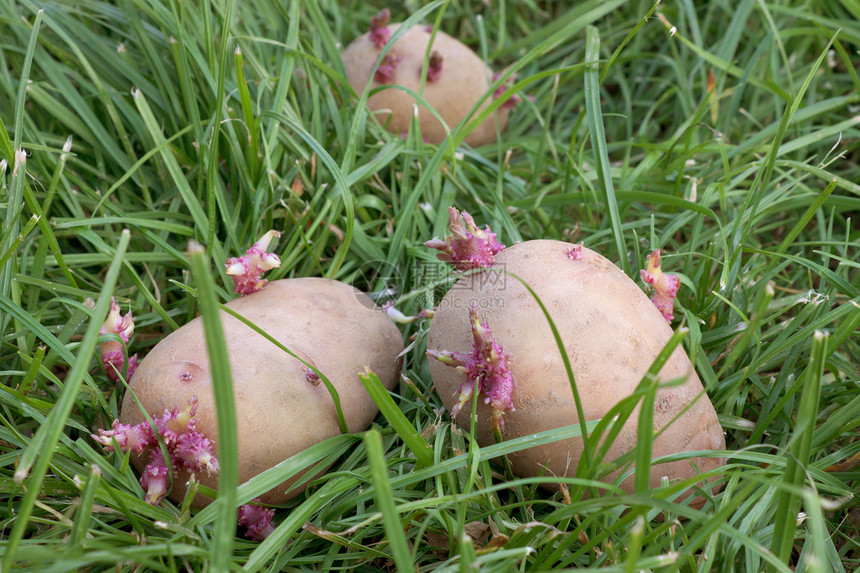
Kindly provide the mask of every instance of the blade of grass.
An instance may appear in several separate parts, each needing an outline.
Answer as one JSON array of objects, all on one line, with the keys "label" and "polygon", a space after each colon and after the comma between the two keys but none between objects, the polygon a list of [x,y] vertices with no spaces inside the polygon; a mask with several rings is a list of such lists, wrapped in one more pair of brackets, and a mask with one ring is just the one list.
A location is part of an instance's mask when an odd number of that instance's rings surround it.
[{"label": "blade of grass", "polygon": [[583,404],[574,376],[572,366],[564,343],[558,330],[547,309],[533,288],[523,279],[515,274],[506,271],[505,274],[513,277],[517,280],[526,288],[537,303],[545,317],[550,328],[562,359],[574,399],[583,445],[583,453],[581,457],[580,464],[583,474],[577,473],[577,475],[589,475],[594,458],[594,453],[588,430],[588,423],[585,416]]},{"label": "blade of grass", "polygon": [[696,44],[682,34],[678,32],[678,28],[672,24],[661,11],[656,14],[671,36],[673,38],[678,40],[695,53],[701,58],[715,68],[739,79],[745,79],[748,83],[765,91],[774,93],[783,99],[788,99],[788,94],[772,81],[764,81],[753,75],[748,76],[746,71],[742,68],[723,59]]},{"label": "blade of grass", "polygon": [[[77,355],[66,378],[61,395],[45,422],[38,430],[29,447],[24,454],[16,474],[17,481],[21,482],[27,479],[27,484],[23,498],[19,506],[17,517],[8,538],[6,551],[2,558],[3,570],[12,570],[16,551],[21,541],[52,458],[51,454],[55,449],[76,400],[96,347],[100,329],[108,313],[111,298],[121,267],[121,263],[130,242],[130,231],[123,230],[112,261],[105,276],[103,284],[90,321],[79,347]],[[32,472],[28,465],[32,463]]]},{"label": "blade of grass", "polygon": [[643,546],[645,530],[645,521],[641,515],[636,517],[636,521],[631,529],[631,539],[627,551],[626,565],[624,571],[626,573],[633,573],[642,566],[636,564]]},{"label": "blade of grass", "polygon": [[360,380],[384,416],[416,458],[419,466],[429,467],[433,465],[433,450],[422,437],[396,404],[376,374],[368,370],[365,374],[359,374]]},{"label": "blade of grass", "polygon": [[619,8],[624,4],[624,0],[614,0],[610,2],[603,0],[591,0],[572,4],[561,4],[562,7],[572,6],[569,10],[557,18],[553,18],[550,23],[519,40],[507,43],[490,56],[495,59],[504,56],[513,56],[518,57],[523,49],[534,44],[539,41],[546,44],[538,53],[543,53],[558,41],[569,41],[570,37],[578,32],[586,25],[599,20],[607,14]]},{"label": "blade of grass", "polygon": [[601,108],[600,84],[598,71],[600,55],[600,42],[598,30],[593,26],[587,26],[586,31],[586,70],[584,74],[584,89],[586,108],[586,118],[588,123],[598,178],[609,215],[612,234],[622,270],[630,277],[631,268],[624,237],[623,230],[611,174],[611,163],[609,158]]},{"label": "blade of grass", "polygon": [[320,379],[326,387],[331,396],[337,414],[340,431],[344,434],[350,433],[344,416],[339,393],[333,384],[324,373],[319,370],[315,365],[309,362],[288,348],[270,334],[266,332],[258,326],[232,309],[224,305],[219,305],[220,309],[236,318],[283,351],[299,361],[306,367],[313,371]]},{"label": "blade of grass", "polygon": [[[337,455],[341,455],[354,445],[361,438],[352,434],[339,434],[316,444],[300,452],[245,482],[239,486],[237,504],[247,503],[322,460]],[[186,525],[191,528],[207,525],[217,518],[217,508],[210,504],[191,518]]]},{"label": "blade of grass", "polygon": [[73,552],[81,550],[81,545],[90,526],[90,521],[96,496],[101,480],[102,475],[99,467],[93,464],[90,467],[89,475],[84,484],[83,488],[74,517],[74,522],[68,540],[69,546],[69,550]]},{"label": "blade of grass", "polygon": [[[75,285],[76,283],[71,271],[65,263],[61,249],[53,228],[50,222],[43,216],[47,211],[40,206],[32,188],[25,179],[22,191],[25,203],[34,215],[38,223],[41,234],[41,240],[45,242],[50,250],[54,255],[57,263],[66,278],[70,284]],[[60,166],[58,166],[58,171],[62,169],[62,166],[65,162],[61,154]]]},{"label": "blade of grass", "polygon": [[[4,232],[0,236],[2,247],[0,253],[4,253],[3,257],[5,262],[2,266],[2,275],[0,275],[0,295],[10,298],[12,290],[12,279],[15,273],[16,265],[16,259],[13,255],[15,251],[14,246],[17,240],[20,214],[23,207],[23,188],[25,184],[27,155],[24,151],[16,148],[14,155],[15,159],[11,179],[11,188],[6,205]],[[0,335],[4,334],[10,317],[5,314],[0,317]],[[9,253],[9,257],[5,257],[5,253]]]},{"label": "blade of grass", "polygon": [[392,492],[385,460],[381,435],[378,430],[374,428],[365,433],[364,439],[375,496],[382,513],[386,536],[393,553],[393,557],[398,571],[414,571],[415,567]]},{"label": "blade of grass", "polygon": [[[189,41],[193,43],[196,38],[189,38],[187,30],[181,25],[188,5],[179,2],[170,2],[177,31],[176,42],[171,51],[174,59],[178,77],[179,91],[184,108],[189,117],[189,126],[185,129],[193,129],[197,142],[203,142],[203,127],[200,115],[200,111],[192,81],[192,74],[189,65],[189,50],[188,45]],[[198,150],[198,158],[200,157]]]},{"label": "blade of grass", "polygon": [[327,505],[335,497],[353,489],[359,485],[359,479],[355,477],[341,477],[330,481],[297,507],[293,508],[285,520],[253,551],[244,565],[244,570],[249,573],[253,573],[265,567],[267,562],[284,547],[291,535],[298,530],[319,510]]},{"label": "blade of grass", "polygon": [[829,335],[823,331],[816,331],[813,337],[810,359],[805,372],[805,379],[798,409],[795,427],[788,445],[788,457],[782,479],[788,488],[781,490],[778,495],[777,509],[774,517],[773,552],[781,562],[788,562],[794,545],[798,511],[802,500],[791,489],[802,488],[806,480],[806,472],[810,457],[819,409],[822,379]]},{"label": "blade of grass", "polygon": [[0,116],[0,160],[4,160],[8,163],[14,163],[14,145],[8,134],[8,132],[2,119]]},{"label": "blade of grass", "polygon": [[[207,237],[209,233],[209,221],[206,214],[189,184],[178,161],[173,153],[162,132],[160,124],[154,115],[143,93],[137,89],[132,90],[132,96],[156,149],[157,149],[182,199],[192,218],[199,233]],[[216,252],[211,254],[216,257]]]},{"label": "blade of grass", "polygon": [[243,120],[248,133],[247,161],[251,175],[252,181],[256,182],[259,174],[258,163],[258,150],[259,144],[257,132],[257,123],[254,115],[247,81],[245,77],[242,54],[241,50],[237,45],[234,55],[234,64],[242,112]]},{"label": "blade of grass", "polygon": [[39,215],[33,215],[28,221],[18,235],[12,239],[12,243],[6,248],[5,252],[0,253],[0,267],[4,266],[9,260],[18,248],[37,225],[40,219]]},{"label": "blade of grass", "polygon": [[30,77],[30,72],[44,10],[40,8],[37,12],[33,25],[23,64],[19,81],[14,120],[14,134],[13,149],[19,149],[23,138],[23,121],[26,108],[25,105],[27,89]]},{"label": "blade of grass", "polygon": [[218,454],[219,460],[218,497],[215,503],[218,507],[218,515],[214,532],[211,567],[213,571],[227,572],[231,569],[233,544],[237,523],[238,447],[235,404],[230,364],[213,279],[208,266],[208,259],[201,245],[192,242],[189,247],[192,275],[196,283],[212,379],[212,388],[215,400],[218,434]]},{"label": "blade of grass", "polygon": [[659,372],[690,331],[686,328],[678,328],[655,359],[642,381],[644,393],[640,409],[637,430],[637,436],[634,486],[636,492],[642,492],[650,489],[653,443],[656,436],[654,426],[654,405],[658,388],[660,384]]},{"label": "blade of grass", "polygon": [[32,389],[46,353],[46,347],[43,345],[39,345],[32,357],[25,358],[31,362],[24,377],[17,388],[20,391],[22,395],[26,396]]},{"label": "blade of grass", "polygon": [[741,209],[742,216],[736,217],[732,235],[732,251],[730,259],[724,268],[724,276],[728,292],[734,287],[740,269],[739,264],[745,242],[755,223],[755,215],[763,198],[769,187],[780,149],[790,122],[804,100],[804,96],[836,37],[835,33],[811,68],[797,94],[789,96],[783,115],[771,146],[765,158],[757,170],[755,179],[752,184]]},{"label": "blade of grass", "polygon": [[227,0],[224,9],[224,17],[221,23],[221,33],[217,71],[217,82],[216,101],[214,109],[214,117],[210,125],[209,142],[209,151],[206,182],[207,190],[208,225],[207,244],[212,256],[220,260],[214,251],[216,244],[220,244],[216,236],[218,207],[217,196],[217,186],[220,179],[217,175],[217,169],[219,162],[219,152],[220,148],[219,139],[224,103],[229,38],[235,15],[237,5],[236,0]]},{"label": "blade of grass", "polygon": [[721,379],[747,349],[752,342],[754,338],[760,338],[760,328],[766,317],[767,309],[775,294],[774,288],[772,283],[767,283],[761,292],[755,310],[737,341],[732,347],[721,368],[716,375],[717,379]]},{"label": "blade of grass", "polygon": [[353,197],[343,171],[321,143],[316,140],[304,127],[285,114],[268,111],[263,113],[263,117],[274,119],[287,125],[297,133],[322,161],[335,181],[335,185],[338,190],[346,212],[344,216],[345,229],[341,240],[325,274],[328,279],[334,276],[340,268],[345,259],[351,243],[355,222],[355,210]]},{"label": "blade of grass", "polygon": [[805,212],[800,216],[795,224],[792,228],[786,235],[775,252],[779,254],[784,254],[794,242],[818,210],[825,202],[835,188],[837,183],[836,181],[831,181],[809,206]]}]

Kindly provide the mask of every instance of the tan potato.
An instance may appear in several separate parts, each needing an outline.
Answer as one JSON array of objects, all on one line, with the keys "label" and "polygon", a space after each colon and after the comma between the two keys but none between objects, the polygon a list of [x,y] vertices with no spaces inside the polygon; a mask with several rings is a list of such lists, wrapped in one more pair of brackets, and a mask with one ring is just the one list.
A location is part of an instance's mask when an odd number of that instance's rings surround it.
[{"label": "tan potato", "polygon": [[[503,439],[507,440],[578,423],[574,399],[558,347],[544,315],[534,298],[516,278],[502,274],[503,270],[521,277],[536,291],[556,325],[569,358],[587,421],[602,418],[612,406],[633,392],[659,352],[672,335],[672,329],[642,290],[609,260],[584,247],[581,259],[573,260],[568,254],[573,245],[560,241],[537,240],[516,244],[495,255],[495,266],[478,275],[462,277],[440,302],[428,334],[427,349],[468,352],[473,348],[468,311],[471,301],[478,301],[479,313],[506,354],[514,382],[512,397],[515,410],[504,413]],[[660,389],[655,400],[654,427],[659,430],[694,400],[694,404],[653,442],[653,458],[677,452],[725,449],[725,440],[717,415],[684,351],[678,347],[660,373],[661,381],[687,377],[683,385]],[[521,451],[510,456],[513,471],[519,476],[573,476],[582,453],[582,439],[575,438]],[[449,412],[454,407],[459,386],[466,381],[465,373],[431,358],[429,367],[436,388]],[[637,446],[638,406],[603,460],[610,461]],[[652,466],[650,487],[659,487],[662,477],[687,478],[698,474],[687,460]],[[477,437],[481,445],[492,444],[491,409],[479,396]],[[722,465],[722,459],[694,458],[702,472]],[[463,427],[470,427],[471,400],[460,411],[456,421]],[[632,475],[622,483],[623,490],[633,491]]]},{"label": "tan potato", "polygon": [[[261,291],[230,301],[226,306],[245,317],[321,371],[337,389],[346,422],[351,433],[367,429],[378,410],[357,376],[370,368],[390,390],[399,379],[399,355],[403,348],[401,333],[365,294],[344,283],[316,277],[271,281]],[[222,312],[222,322],[231,365],[237,420],[240,484],[320,441],[340,433],[334,402],[324,383],[314,384],[308,368],[235,318]],[[202,321],[199,317],[174,332],[157,344],[141,363],[130,382],[130,388],[153,418],[173,409],[186,407],[193,395],[198,397],[197,430],[218,445],[217,423]],[[261,496],[264,503],[281,503],[300,493],[304,487],[285,493],[297,478],[284,483]],[[134,425],[145,420],[130,393],[126,394],[119,421]],[[183,499],[189,474],[184,469],[176,474],[169,497],[177,502]],[[204,473],[195,476],[205,486],[217,488],[217,478]],[[146,453],[132,457],[136,467],[142,470],[150,456]],[[211,501],[198,494],[194,505],[201,506]]]},{"label": "tan potato", "polygon": [[[438,79],[426,82],[423,93],[425,100],[444,120],[451,129],[467,116],[472,107],[486,94],[491,84],[493,72],[472,50],[458,40],[438,30],[431,51],[436,51],[442,56],[442,70]],[[424,59],[431,35],[427,26],[419,25],[411,28],[391,48],[388,55],[399,59],[387,84],[404,86],[419,94]],[[359,95],[370,81],[374,88],[384,84],[370,75],[382,51],[371,41],[369,32],[356,39],[343,51],[342,56],[349,83]],[[368,107],[377,114],[379,121],[394,133],[407,133],[416,102],[412,96],[397,88],[387,88],[373,95],[367,101]],[[465,138],[465,143],[475,147],[496,141],[496,122],[500,131],[504,129],[510,111],[503,106],[487,118]],[[418,114],[423,139],[435,145],[444,141],[446,134],[444,127],[427,108],[421,105]],[[400,27],[400,23],[386,26],[391,34]],[[492,102],[492,94],[480,105],[482,110]]]}]

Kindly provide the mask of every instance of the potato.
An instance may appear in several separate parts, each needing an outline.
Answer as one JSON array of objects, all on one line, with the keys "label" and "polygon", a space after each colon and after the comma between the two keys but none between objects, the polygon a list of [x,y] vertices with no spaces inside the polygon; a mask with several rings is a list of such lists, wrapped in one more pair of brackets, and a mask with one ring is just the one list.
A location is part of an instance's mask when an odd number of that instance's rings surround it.
[{"label": "potato", "polygon": [[[367,429],[378,410],[357,376],[370,368],[390,390],[399,378],[399,354],[404,348],[399,330],[365,294],[341,282],[319,278],[298,278],[269,282],[261,291],[230,301],[226,306],[248,319],[323,373],[338,391],[345,419],[351,433]],[[336,411],[329,391],[305,366],[235,318],[222,312],[222,323],[230,359],[236,406],[240,484],[320,441],[340,433]],[[153,418],[173,409],[186,407],[193,395],[199,398],[196,429],[218,445],[217,422],[202,321],[199,317],[167,336],[145,357],[131,379],[130,388]],[[130,393],[126,393],[119,422],[135,425],[145,419]],[[264,503],[281,503],[300,493],[304,488],[285,493],[295,478],[269,491],[261,498]],[[189,473],[184,468],[175,475],[170,497],[177,502],[184,498]],[[195,477],[205,486],[217,488],[217,477],[202,472]],[[149,457],[146,453],[132,458],[137,468],[143,470]],[[193,503],[198,507],[212,501],[199,494]]]},{"label": "potato", "polygon": [[[441,72],[436,80],[430,73],[424,88],[423,97],[452,130],[467,115],[472,107],[488,92],[494,73],[472,50],[458,40],[441,31],[437,31],[431,50],[434,58],[441,57]],[[431,35],[428,27],[422,25],[410,28],[391,48],[378,73],[372,79],[371,72],[381,54],[382,41],[379,47],[373,40],[373,31],[357,38],[343,51],[342,56],[349,83],[358,94],[362,93],[369,82],[374,88],[384,84],[404,86],[419,94],[424,59]],[[387,88],[373,95],[367,101],[368,108],[377,113],[378,120],[392,133],[407,133],[416,103],[412,96],[397,88]],[[465,138],[465,142],[474,147],[493,142],[496,138],[496,122],[500,130],[504,129],[510,112],[505,104],[488,117]],[[418,112],[419,123],[424,141],[436,144],[443,142],[446,136],[444,127],[425,106],[421,106]],[[392,35],[401,24],[389,24],[386,29]],[[492,102],[491,95],[480,105],[482,110]]]},{"label": "potato", "polygon": [[[504,412],[502,435],[505,440],[578,423],[574,399],[561,357],[546,318],[533,297],[518,280],[502,272],[506,271],[524,279],[537,293],[555,323],[569,357],[587,421],[602,418],[612,406],[631,394],[673,332],[669,324],[640,288],[608,259],[586,248],[572,252],[573,244],[552,240],[534,240],[516,244],[495,254],[495,265],[473,276],[464,276],[449,290],[437,309],[427,337],[427,351],[471,352],[473,343],[468,310],[472,301],[477,302],[479,316],[508,357],[507,366],[513,378],[513,411]],[[659,389],[655,400],[654,430],[662,428],[692,402],[697,401],[653,442],[653,458],[676,452],[725,449],[724,436],[715,411],[685,353],[678,347],[659,375],[662,381],[685,377],[683,385]],[[519,476],[573,476],[582,453],[582,439],[575,438],[521,451],[510,456],[513,471]],[[434,385],[449,412],[455,407],[457,390],[467,381],[464,372],[431,358],[430,369]],[[637,446],[638,405],[604,459],[610,461]],[[663,475],[675,479],[697,475],[688,460],[653,465],[650,487],[659,487]],[[479,397],[476,434],[481,445],[494,443],[491,422],[494,409]],[[723,464],[718,458],[694,458],[702,472]],[[455,419],[461,426],[470,427],[471,399]],[[624,490],[633,491],[632,476],[621,483]]]}]

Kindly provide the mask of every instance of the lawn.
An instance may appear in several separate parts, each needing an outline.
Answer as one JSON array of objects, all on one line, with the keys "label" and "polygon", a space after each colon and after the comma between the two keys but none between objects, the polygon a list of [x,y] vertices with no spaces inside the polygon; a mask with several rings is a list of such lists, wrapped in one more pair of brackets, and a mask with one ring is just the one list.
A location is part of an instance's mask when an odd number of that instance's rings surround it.
[{"label": "lawn", "polygon": [[[860,230],[860,5],[856,0],[584,1],[491,0],[382,3],[326,0],[0,0],[0,534],[2,571],[538,571],[860,571]],[[726,440],[725,465],[712,475],[720,487],[708,495],[691,482],[595,495],[598,475],[554,479],[513,475],[507,457],[532,445],[526,438],[482,446],[452,420],[434,389],[425,348],[432,318],[399,325],[406,347],[400,380],[389,394],[370,384],[382,412],[367,431],[336,435],[236,488],[236,452],[222,454],[219,501],[199,511],[187,499],[149,505],[127,454],[107,451],[90,436],[117,418],[127,385],[110,380],[99,359],[100,344],[118,337],[98,334],[113,296],[135,319],[128,351],[143,358],[160,340],[198,315],[215,317],[218,304],[236,298],[224,262],[240,255],[271,228],[282,235],[270,248],[282,261],[266,278],[328,277],[349,283],[410,315],[438,305],[452,273],[423,242],[448,234],[448,205],[466,211],[507,245],[536,238],[578,242],[608,258],[650,295],[640,276],[650,252],[661,249],[663,270],[681,277],[672,323],[718,415]],[[516,104],[496,142],[473,148],[461,143],[475,124],[451,125],[450,136],[438,145],[423,141],[415,122],[407,134],[389,133],[364,104],[369,91],[350,89],[339,53],[387,6],[393,20],[432,24],[462,41],[503,76],[497,83]],[[275,511],[274,530],[264,541],[250,540],[236,524],[236,509],[297,472],[333,462],[331,469]],[[229,377],[221,367],[215,385],[222,444],[236,444]],[[538,439],[551,443],[580,431],[574,425],[541,434]],[[624,459],[630,472],[647,467],[648,457]],[[209,319],[210,344],[224,344]],[[704,493],[698,509],[683,493]],[[348,341],[331,340],[330,352],[339,352]],[[541,487],[547,481],[561,481],[561,491]]]}]

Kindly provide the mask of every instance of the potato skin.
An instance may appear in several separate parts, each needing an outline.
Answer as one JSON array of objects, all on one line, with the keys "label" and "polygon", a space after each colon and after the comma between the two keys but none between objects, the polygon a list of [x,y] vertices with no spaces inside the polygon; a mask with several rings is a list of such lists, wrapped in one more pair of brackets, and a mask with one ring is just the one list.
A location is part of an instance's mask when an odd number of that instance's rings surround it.
[{"label": "potato skin", "polygon": [[[369,367],[390,390],[397,384],[400,368],[398,356],[403,349],[401,333],[388,317],[376,307],[369,297],[345,283],[321,278],[302,278],[271,281],[259,292],[233,300],[225,305],[248,319],[324,373],[338,391],[345,419],[351,433],[367,428],[378,411],[357,376]],[[230,315],[222,312],[222,323],[231,364],[238,429],[240,483],[340,431],[334,403],[324,383],[314,384],[308,380],[304,365]],[[197,429],[218,445],[217,422],[202,320],[198,317],[166,337],[145,357],[130,381],[130,388],[150,414],[159,417],[165,410],[185,407],[194,394],[199,398]],[[130,392],[126,394],[119,421],[133,425],[145,420]],[[285,494],[293,479],[261,496],[264,503],[281,503],[300,493],[304,488]],[[177,471],[169,497],[177,502],[183,499],[189,474]],[[196,479],[208,487],[217,488],[217,478],[198,474]],[[142,469],[148,460],[148,453],[132,457],[136,468]],[[212,500],[199,494],[193,503],[199,508]]]},{"label": "potato skin", "polygon": [[[599,419],[622,398],[632,393],[673,331],[643,291],[608,259],[584,247],[579,261],[568,258],[569,243],[549,240],[536,240],[515,244],[496,255],[496,265],[484,275],[461,278],[440,302],[428,334],[427,349],[470,352],[472,341],[467,311],[471,300],[479,301],[479,314],[507,354],[515,384],[513,394],[515,411],[504,413],[504,440],[578,423],[575,404],[561,356],[548,324],[534,298],[517,279],[502,274],[501,268],[524,279],[538,294],[556,325],[570,360],[587,421]],[[725,449],[724,436],[715,411],[707,395],[703,395],[653,442],[653,457],[684,451]],[[513,470],[519,476],[573,476],[582,453],[582,440],[577,438],[520,451],[510,456]],[[662,428],[704,390],[684,350],[678,347],[660,373],[661,380],[686,377],[683,385],[660,389],[655,399],[654,428]],[[464,374],[431,358],[430,369],[434,384],[447,409],[451,412],[459,386],[466,381]],[[608,462],[637,446],[638,406],[604,459]],[[688,460],[652,466],[651,487],[659,487],[662,475],[674,479],[696,476]],[[479,400],[477,437],[481,446],[493,443],[489,407]],[[695,463],[704,471],[722,465],[722,459],[696,458]],[[470,425],[471,406],[465,406],[456,420],[463,428]],[[623,490],[633,491],[632,475],[622,483]]]},{"label": "potato skin", "polygon": [[[493,72],[472,50],[458,40],[441,31],[437,31],[432,48],[443,56],[442,74],[437,81],[426,81],[423,96],[452,129],[468,114],[472,107],[488,91]],[[408,30],[392,47],[389,52],[401,57],[388,84],[408,87],[416,93],[420,93],[421,72],[425,54],[431,35],[423,25],[417,25]],[[407,133],[416,101],[411,96],[398,88],[383,89],[369,98],[367,104],[370,109],[379,112],[378,120],[393,133]],[[371,80],[373,88],[383,85],[371,77],[371,72],[381,52],[370,39],[368,34],[364,34],[349,44],[342,54],[349,84],[359,95]],[[489,116],[465,138],[465,142],[474,147],[493,142],[496,138],[496,119],[500,130],[504,130],[509,114],[509,109],[499,108],[495,114]],[[428,142],[438,144],[445,140],[446,134],[443,126],[423,105],[418,113],[423,138]],[[401,24],[392,24],[387,27],[392,35]],[[481,110],[492,102],[491,95],[481,104]],[[390,119],[384,114],[383,110],[390,110]]]}]

